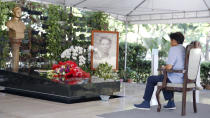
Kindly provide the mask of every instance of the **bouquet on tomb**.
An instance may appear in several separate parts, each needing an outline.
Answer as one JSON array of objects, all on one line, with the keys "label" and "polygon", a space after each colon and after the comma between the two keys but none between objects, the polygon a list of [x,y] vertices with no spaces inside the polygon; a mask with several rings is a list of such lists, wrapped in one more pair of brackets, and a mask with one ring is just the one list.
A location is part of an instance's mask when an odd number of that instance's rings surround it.
[{"label": "bouquet on tomb", "polygon": [[60,62],[58,64],[54,64],[52,68],[53,69],[52,74],[52,81],[54,81],[60,83],[65,83],[71,85],[87,83],[88,82],[90,77],[90,73],[88,73],[84,71],[79,67],[78,66],[75,62],[68,60],[70,61]]}]

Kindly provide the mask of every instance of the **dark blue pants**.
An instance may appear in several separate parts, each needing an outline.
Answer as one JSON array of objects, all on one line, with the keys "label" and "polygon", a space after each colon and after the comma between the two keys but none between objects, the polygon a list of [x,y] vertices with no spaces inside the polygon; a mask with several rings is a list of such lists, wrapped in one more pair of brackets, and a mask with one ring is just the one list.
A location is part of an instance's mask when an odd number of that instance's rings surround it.
[{"label": "dark blue pants", "polygon": [[[150,76],[147,80],[146,88],[145,90],[144,97],[143,97],[145,101],[150,101],[154,90],[154,88],[157,84],[158,82],[162,82],[164,77],[163,75],[158,75],[160,76]],[[163,93],[165,100],[168,100],[173,98],[174,94],[172,91],[169,91],[163,90]],[[168,81],[166,82],[171,83],[169,79],[167,79]]]}]

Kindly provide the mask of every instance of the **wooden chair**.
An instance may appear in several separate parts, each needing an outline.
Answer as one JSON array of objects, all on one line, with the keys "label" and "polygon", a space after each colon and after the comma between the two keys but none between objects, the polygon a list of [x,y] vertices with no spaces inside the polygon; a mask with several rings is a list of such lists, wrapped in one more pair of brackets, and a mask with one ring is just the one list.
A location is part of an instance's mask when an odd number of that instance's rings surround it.
[{"label": "wooden chair", "polygon": [[[196,80],[199,69],[201,56],[201,46],[199,42],[195,41],[193,42],[191,42],[186,48],[185,59],[185,63],[184,70],[172,70],[158,69],[163,72],[164,76],[163,82],[158,82],[157,87],[156,95],[158,103],[157,113],[158,112],[160,112],[161,108],[161,104],[159,99],[159,95],[162,89],[177,92],[182,92],[182,111],[181,115],[184,116],[186,113],[186,92],[189,91],[193,91],[193,103],[194,113],[198,112],[197,111],[196,102]],[[168,80],[167,73],[167,72],[182,73],[184,73],[184,79],[183,84],[179,84],[167,83],[167,78]]]}]

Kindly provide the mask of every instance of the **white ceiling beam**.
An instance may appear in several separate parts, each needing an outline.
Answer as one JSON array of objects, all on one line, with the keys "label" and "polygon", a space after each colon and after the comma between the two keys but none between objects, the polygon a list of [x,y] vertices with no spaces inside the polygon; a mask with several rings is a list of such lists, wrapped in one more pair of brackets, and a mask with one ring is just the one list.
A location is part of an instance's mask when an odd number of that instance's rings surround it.
[{"label": "white ceiling beam", "polygon": [[84,0],[82,1],[77,3],[72,6],[75,7],[87,1],[88,0]]},{"label": "white ceiling beam", "polygon": [[125,16],[127,16],[131,15],[134,11],[142,5],[146,0],[141,1],[132,11],[131,11]]},{"label": "white ceiling beam", "polygon": [[203,1],[206,6],[209,11],[210,9],[210,8],[206,2],[205,0],[203,0]]}]

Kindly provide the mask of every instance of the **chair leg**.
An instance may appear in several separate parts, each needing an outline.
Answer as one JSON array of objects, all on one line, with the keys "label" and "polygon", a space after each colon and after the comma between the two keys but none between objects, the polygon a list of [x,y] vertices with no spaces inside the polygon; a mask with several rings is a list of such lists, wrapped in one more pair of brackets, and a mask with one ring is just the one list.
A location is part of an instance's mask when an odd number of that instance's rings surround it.
[{"label": "chair leg", "polygon": [[157,102],[158,102],[157,112],[160,112],[161,108],[160,98],[159,95],[161,91],[162,88],[160,87],[158,87],[156,93]]},{"label": "chair leg", "polygon": [[194,113],[198,113],[197,112],[196,99],[196,90],[193,90],[193,103]]},{"label": "chair leg", "polygon": [[183,91],[182,100],[182,114],[180,115],[185,116],[186,114],[186,90]]}]

